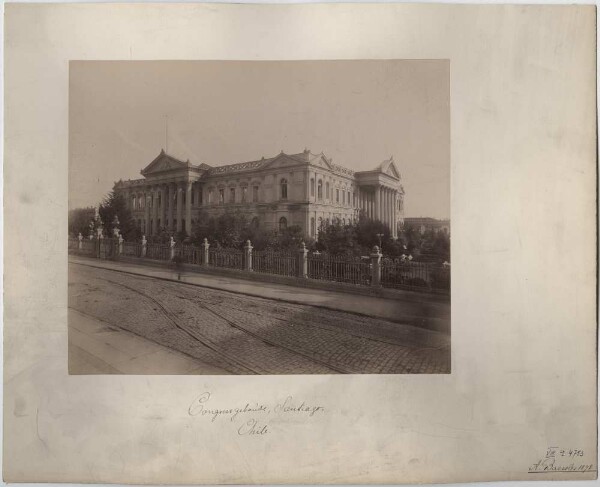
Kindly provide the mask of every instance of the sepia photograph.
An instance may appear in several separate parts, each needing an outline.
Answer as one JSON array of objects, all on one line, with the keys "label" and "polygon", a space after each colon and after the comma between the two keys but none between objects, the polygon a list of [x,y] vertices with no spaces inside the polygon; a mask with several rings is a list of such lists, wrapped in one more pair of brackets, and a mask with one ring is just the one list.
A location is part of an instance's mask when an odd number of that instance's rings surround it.
[{"label": "sepia photograph", "polygon": [[69,374],[450,374],[451,223],[450,218],[450,64],[448,60],[354,60],[338,61],[70,61],[69,70],[68,360]]},{"label": "sepia photograph", "polygon": [[4,244],[3,478],[4,482],[145,485],[411,485],[515,481],[592,481],[597,478],[597,9],[592,5],[529,5],[373,3],[74,3],[7,3],[5,7]]}]

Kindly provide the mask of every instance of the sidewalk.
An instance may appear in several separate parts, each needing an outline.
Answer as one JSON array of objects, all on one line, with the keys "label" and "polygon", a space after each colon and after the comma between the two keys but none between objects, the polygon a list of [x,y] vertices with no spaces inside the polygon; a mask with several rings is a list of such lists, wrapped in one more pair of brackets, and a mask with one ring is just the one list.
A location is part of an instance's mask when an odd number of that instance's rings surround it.
[{"label": "sidewalk", "polygon": [[350,294],[342,292],[307,288],[275,283],[255,282],[229,276],[220,276],[198,272],[181,271],[179,280],[177,272],[170,268],[124,262],[107,261],[77,256],[69,255],[69,264],[77,264],[165,280],[180,282],[192,285],[238,293],[263,298],[305,305],[309,305],[373,317],[377,317],[396,322],[443,332],[450,333],[450,303],[416,299],[412,292],[394,299]]}]

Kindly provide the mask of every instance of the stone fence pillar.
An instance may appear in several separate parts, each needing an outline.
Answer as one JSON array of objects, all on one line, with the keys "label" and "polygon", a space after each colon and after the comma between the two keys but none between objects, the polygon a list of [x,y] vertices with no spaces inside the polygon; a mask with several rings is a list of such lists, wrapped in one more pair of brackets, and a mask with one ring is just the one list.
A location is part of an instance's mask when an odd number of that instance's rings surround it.
[{"label": "stone fence pillar", "polygon": [[373,249],[373,253],[370,255],[371,259],[371,285],[374,287],[381,287],[381,259],[382,255],[378,246],[376,245]]},{"label": "stone fence pillar", "polygon": [[301,242],[300,248],[298,252],[298,277],[303,278],[308,278],[308,262],[307,258],[308,250],[306,247],[305,242]]},{"label": "stone fence pillar", "polygon": [[248,271],[252,271],[253,270],[252,263],[252,252],[253,248],[251,244],[250,240],[247,240],[245,245],[244,248],[244,270]]},{"label": "stone fence pillar", "polygon": [[176,242],[175,242],[173,237],[171,235],[169,244],[170,248],[170,260],[173,260],[175,256],[175,248]]},{"label": "stone fence pillar", "polygon": [[147,241],[145,235],[143,235],[142,238],[142,242],[141,257],[146,257],[147,247]]},{"label": "stone fence pillar", "polygon": [[118,255],[122,255],[123,253],[123,242],[124,240],[121,234],[118,237]]},{"label": "stone fence pillar", "polygon": [[83,237],[81,233],[82,232],[79,232],[78,237],[78,250],[82,250],[82,245]]},{"label": "stone fence pillar", "polygon": [[204,238],[202,245],[203,252],[202,259],[202,265],[207,266],[209,265],[209,249],[210,245],[208,242],[207,238]]}]

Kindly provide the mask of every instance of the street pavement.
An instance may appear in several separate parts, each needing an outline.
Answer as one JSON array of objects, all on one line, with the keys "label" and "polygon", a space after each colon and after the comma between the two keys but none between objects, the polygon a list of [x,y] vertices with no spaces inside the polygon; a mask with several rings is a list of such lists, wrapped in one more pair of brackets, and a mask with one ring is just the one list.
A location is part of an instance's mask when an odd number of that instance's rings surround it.
[{"label": "street pavement", "polygon": [[[450,373],[450,334],[424,329],[379,317],[373,317],[332,309],[297,303],[260,297],[217,289],[149,276],[90,266],[87,260],[69,261],[69,368],[71,373],[112,373],[273,374],[388,373]],[[351,300],[362,300],[362,313],[385,314],[394,307],[378,306],[380,298],[352,295]],[[262,283],[249,283],[255,294],[261,291]],[[318,296],[324,291],[304,290]],[[153,268],[152,272],[170,272]],[[209,280],[214,276],[201,276]]]},{"label": "street pavement", "polygon": [[105,269],[111,269],[133,274],[180,282],[214,289],[218,289],[281,301],[317,306],[352,313],[356,313],[443,332],[450,334],[450,302],[448,297],[407,291],[397,291],[393,299],[351,293],[338,290],[328,290],[274,283],[259,282],[233,277],[229,275],[218,275],[187,271],[176,272],[169,267],[152,265],[146,265],[120,261],[118,262],[81,257],[69,256],[69,263],[78,263]]}]

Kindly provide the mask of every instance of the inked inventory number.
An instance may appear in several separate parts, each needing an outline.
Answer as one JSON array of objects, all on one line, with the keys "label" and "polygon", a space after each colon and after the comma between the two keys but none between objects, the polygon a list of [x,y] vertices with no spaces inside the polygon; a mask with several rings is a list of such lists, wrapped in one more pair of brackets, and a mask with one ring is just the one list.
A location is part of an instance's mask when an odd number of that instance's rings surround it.
[{"label": "inked inventory number", "polygon": [[596,471],[594,464],[583,463],[582,461],[585,454],[584,450],[580,449],[553,447],[548,447],[546,451],[545,457],[540,460],[529,467],[529,473],[573,472],[592,472]]}]

